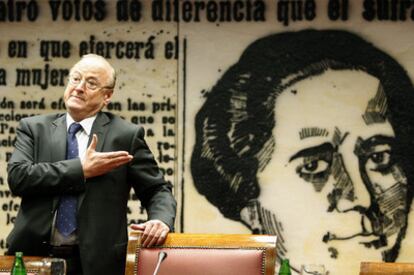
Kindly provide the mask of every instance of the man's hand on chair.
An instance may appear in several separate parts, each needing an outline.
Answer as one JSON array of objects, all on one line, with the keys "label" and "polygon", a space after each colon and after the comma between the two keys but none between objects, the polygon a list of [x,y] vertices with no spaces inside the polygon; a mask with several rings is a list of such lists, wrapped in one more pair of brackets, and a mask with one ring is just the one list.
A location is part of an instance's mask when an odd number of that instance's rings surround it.
[{"label": "man's hand on chair", "polygon": [[142,239],[140,244],[144,247],[150,247],[155,245],[159,245],[163,244],[170,230],[168,226],[166,224],[159,220],[150,220],[146,222],[141,224],[132,224],[130,229],[143,231]]}]

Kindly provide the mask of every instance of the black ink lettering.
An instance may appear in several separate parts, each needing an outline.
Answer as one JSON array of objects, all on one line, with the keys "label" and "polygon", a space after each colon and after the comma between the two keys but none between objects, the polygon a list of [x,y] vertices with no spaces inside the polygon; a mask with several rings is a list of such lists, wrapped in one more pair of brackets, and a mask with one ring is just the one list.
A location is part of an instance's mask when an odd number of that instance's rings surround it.
[{"label": "black ink lettering", "polygon": [[193,1],[185,0],[181,1],[175,0],[154,0],[152,3],[152,21],[173,21],[177,22],[181,20],[185,22],[200,22],[203,16],[208,22],[224,22],[259,21],[265,21],[265,2],[262,0],[254,0],[218,1],[213,0],[207,1]]},{"label": "black ink lettering", "polygon": [[53,21],[56,21],[58,16],[60,4],[62,3],[60,1],[52,0],[53,1],[49,1],[49,5],[51,10],[52,18]]},{"label": "black ink lettering", "polygon": [[399,14],[400,15],[399,20],[402,21],[406,21],[407,18],[406,13],[407,15],[407,10],[410,8],[412,3],[406,0],[404,1],[402,1],[400,5],[400,9]]},{"label": "black ink lettering", "polygon": [[378,1],[370,0],[364,0],[363,7],[364,7],[362,15],[365,20],[370,21],[377,19],[381,21],[405,21],[407,18],[410,11],[411,13],[411,20],[414,20],[413,14],[414,12],[414,2],[409,0],[376,0]]},{"label": "black ink lettering", "polygon": [[170,176],[174,174],[174,170],[171,168],[166,168],[168,169],[162,168],[160,168],[161,172],[165,175]]},{"label": "black ink lettering", "polygon": [[61,57],[66,58],[70,57],[70,51],[71,47],[70,42],[66,40],[62,42],[61,41],[53,40],[42,40],[40,43],[40,56],[43,57],[44,61],[50,61],[52,56],[52,58]]},{"label": "black ink lettering", "polygon": [[7,162],[11,159],[12,153],[13,152],[6,152],[6,162]]},{"label": "black ink lettering", "polygon": [[172,41],[167,41],[165,45],[165,58],[168,59],[178,59],[179,49],[179,43],[178,38],[176,35],[174,38],[174,42]]},{"label": "black ink lettering", "polygon": [[66,21],[70,20],[72,18],[73,10],[72,3],[70,1],[66,0],[62,2],[62,18]]},{"label": "black ink lettering", "polygon": [[146,44],[145,43],[146,48],[145,53],[145,58],[148,59],[153,59],[155,58],[154,53],[154,45],[153,41],[155,38],[155,36],[150,36]]},{"label": "black ink lettering", "polygon": [[7,130],[9,127],[10,126],[6,123],[0,123],[0,134],[5,134]]},{"label": "black ink lettering", "polygon": [[201,2],[198,1],[194,2],[194,6],[195,10],[194,20],[192,21],[196,22],[200,22],[200,15],[201,11],[205,9],[205,3],[200,1]]},{"label": "black ink lettering", "polygon": [[[153,2],[152,0],[152,19],[154,22],[159,21],[163,21],[163,6],[162,1],[158,0],[154,0]],[[170,14],[169,12],[168,14]],[[169,19],[168,21],[170,21]]]},{"label": "black ink lettering", "polygon": [[23,109],[45,109],[45,99],[43,96],[40,101],[32,100],[22,100],[20,103],[20,108]]},{"label": "black ink lettering", "polygon": [[[90,21],[92,19],[93,15],[93,7],[91,2],[89,1],[84,1],[82,7],[82,16],[86,21]],[[77,12],[77,16],[76,20],[78,21],[80,20],[79,15]]]},{"label": "black ink lettering", "polygon": [[165,124],[175,124],[175,117],[173,116],[163,116],[162,119],[162,123]]},{"label": "black ink lettering", "polygon": [[65,109],[64,101],[62,97],[60,98],[58,98],[60,99],[56,101],[52,101],[50,105],[53,110],[60,110]]},{"label": "black ink lettering", "polygon": [[11,58],[15,58],[13,57],[20,58],[27,58],[27,42],[25,41],[15,41],[13,40],[9,42],[8,47],[8,56]]},{"label": "black ink lettering", "polygon": [[330,0],[328,4],[328,16],[330,20],[336,20],[340,19],[344,21],[348,20],[348,4],[349,6],[348,0]]},{"label": "black ink lettering", "polygon": [[155,135],[155,134],[152,128],[147,128],[146,132],[146,136],[149,137],[154,137]]},{"label": "black ink lettering", "polygon": [[290,22],[290,20],[295,21],[301,21],[305,19],[308,21],[312,21],[316,16],[316,4],[314,0],[304,0],[306,1],[298,0],[293,1],[285,0],[279,0],[277,6],[277,20],[283,23],[283,25],[288,26]]},{"label": "black ink lettering", "polygon": [[375,15],[374,0],[364,0],[363,5],[364,9],[362,15],[364,19],[368,21],[372,21],[375,17]]},{"label": "black ink lettering", "polygon": [[175,133],[173,128],[168,128],[167,126],[163,125],[163,136],[166,137],[171,137],[175,136]]},{"label": "black ink lettering", "polygon": [[32,22],[36,20],[39,14],[39,9],[36,1],[32,0],[30,1],[29,2],[27,8],[27,16],[29,20],[30,21]]},{"label": "black ink lettering", "polygon": [[132,0],[130,3],[129,0],[119,0],[117,3],[117,20],[120,21],[127,21],[130,19],[135,22],[141,21],[140,20],[142,16],[142,4],[141,2],[137,0]]},{"label": "black ink lettering", "polygon": [[57,20],[60,14],[61,14],[63,20],[68,21],[73,19],[77,21],[89,21],[93,19],[97,21],[102,21],[106,16],[106,3],[102,0],[98,0],[94,2],[90,0],[72,0],[74,1],[66,0],[62,1],[58,0],[50,0],[49,5],[51,12],[53,21]]},{"label": "black ink lettering", "polygon": [[79,55],[81,56],[88,53],[95,53],[109,59],[115,57],[119,59],[141,59],[141,51],[145,51],[143,56],[147,59],[155,59],[154,42],[155,36],[150,36],[146,42],[136,41],[119,41],[115,42],[107,41],[96,41],[95,36],[91,35],[88,41],[81,41],[79,45]]},{"label": "black ink lettering", "polygon": [[133,110],[134,111],[144,111],[146,110],[146,106],[145,103],[141,102],[135,102],[130,98],[128,98],[127,101],[127,110],[129,111]]},{"label": "black ink lettering", "polygon": [[8,100],[6,97],[2,97],[4,98],[0,101],[0,109],[4,110],[7,109],[13,109],[15,108],[14,103],[12,100]]},{"label": "black ink lettering", "polygon": [[39,12],[37,1],[31,0],[29,2],[23,1],[12,1],[10,0],[6,2],[4,1],[0,1],[0,21],[21,22],[24,17],[30,21],[34,21],[37,19]]},{"label": "black ink lettering", "polygon": [[100,21],[104,20],[107,14],[106,7],[106,2],[102,0],[99,0],[95,3],[95,7],[96,11],[94,15],[94,17],[96,21]]},{"label": "black ink lettering", "polygon": [[49,64],[46,64],[42,69],[38,68],[30,69],[16,69],[16,73],[17,75],[16,79],[15,86],[29,86],[33,85],[40,86],[44,90],[48,88],[49,84],[53,86],[65,86],[65,78],[69,73],[69,69],[50,69]]},{"label": "black ink lettering", "polygon": [[16,141],[16,137],[11,138],[13,137],[12,136],[8,136],[4,139],[0,139],[0,147],[14,147],[14,145]]},{"label": "black ink lettering", "polygon": [[176,105],[171,103],[171,101],[169,97],[165,102],[153,102],[152,107],[152,113],[154,114],[160,111],[168,111],[175,110]]},{"label": "black ink lettering", "polygon": [[154,122],[154,117],[152,116],[132,116],[131,118],[131,122],[135,124],[153,124]]},{"label": "black ink lettering", "polygon": [[6,80],[7,74],[6,70],[1,68],[0,69],[0,86],[6,86],[7,84]]},{"label": "black ink lettering", "polygon": [[107,109],[111,111],[122,111],[122,104],[119,102],[111,102],[107,105]]},{"label": "black ink lettering", "polygon": [[316,17],[316,4],[314,0],[306,0],[305,3],[305,16],[306,20],[311,21]]}]

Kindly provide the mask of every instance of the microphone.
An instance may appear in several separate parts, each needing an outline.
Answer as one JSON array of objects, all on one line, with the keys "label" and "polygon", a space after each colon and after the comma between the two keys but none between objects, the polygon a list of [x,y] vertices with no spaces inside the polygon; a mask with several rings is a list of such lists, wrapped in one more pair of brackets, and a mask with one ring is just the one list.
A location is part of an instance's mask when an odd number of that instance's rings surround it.
[{"label": "microphone", "polygon": [[167,253],[163,251],[160,251],[158,254],[158,259],[153,275],[157,275],[162,262],[167,258]]}]

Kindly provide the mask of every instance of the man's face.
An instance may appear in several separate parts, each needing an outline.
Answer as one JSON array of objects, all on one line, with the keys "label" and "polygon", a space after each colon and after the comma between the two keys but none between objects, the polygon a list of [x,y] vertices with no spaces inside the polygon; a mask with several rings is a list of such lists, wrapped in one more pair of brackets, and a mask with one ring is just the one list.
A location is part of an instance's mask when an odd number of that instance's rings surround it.
[{"label": "man's face", "polygon": [[112,90],[105,87],[109,84],[110,76],[110,67],[98,58],[85,58],[76,64],[71,70],[69,78],[79,83],[76,84],[70,81],[69,81],[64,93],[64,99],[67,110],[75,120],[81,120],[94,115],[101,110],[104,106],[108,104],[112,95]]},{"label": "man's face", "polygon": [[329,270],[348,270],[351,262],[358,264],[363,260],[385,260],[390,249],[396,245],[397,237],[406,226],[407,208],[406,202],[407,186],[407,179],[393,153],[395,135],[392,127],[385,115],[387,107],[386,98],[378,79],[360,71],[343,70],[339,71],[328,70],[322,74],[302,80],[288,88],[276,99],[275,116],[276,125],[273,131],[275,147],[271,161],[258,176],[261,189],[260,201],[262,206],[274,213],[275,218],[281,229],[279,240],[286,249],[286,255],[297,268],[304,263],[324,263]]}]

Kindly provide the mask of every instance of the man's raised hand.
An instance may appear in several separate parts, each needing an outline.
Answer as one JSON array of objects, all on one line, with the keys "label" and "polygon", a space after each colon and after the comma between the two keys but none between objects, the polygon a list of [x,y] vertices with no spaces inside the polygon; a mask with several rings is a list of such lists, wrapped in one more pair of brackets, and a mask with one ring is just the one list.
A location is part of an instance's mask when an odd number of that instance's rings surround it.
[{"label": "man's raised hand", "polygon": [[96,134],[93,134],[91,143],[87,149],[84,160],[82,162],[83,171],[85,179],[101,175],[106,173],[120,166],[129,162],[134,158],[126,151],[100,152],[95,151],[98,140]]}]

